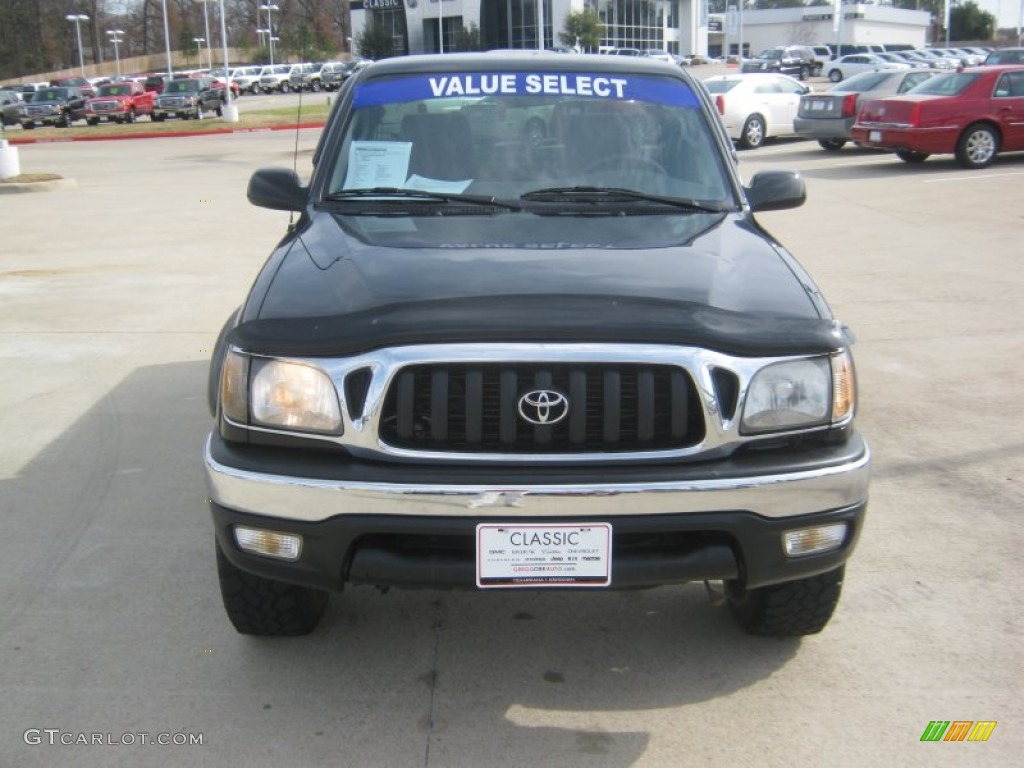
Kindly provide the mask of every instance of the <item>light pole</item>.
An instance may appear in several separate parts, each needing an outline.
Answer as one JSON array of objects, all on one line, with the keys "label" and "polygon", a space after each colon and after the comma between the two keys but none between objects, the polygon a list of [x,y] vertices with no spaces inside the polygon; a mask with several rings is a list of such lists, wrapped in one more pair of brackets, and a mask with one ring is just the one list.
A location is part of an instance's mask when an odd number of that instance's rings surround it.
[{"label": "light pole", "polygon": [[274,66],[274,40],[278,38],[273,37],[273,29],[272,12],[281,10],[276,4],[264,4],[259,6],[260,9],[267,11],[268,23],[268,33],[269,45],[270,65]]},{"label": "light pole", "polygon": [[82,40],[80,30],[80,23],[84,21],[89,21],[89,16],[82,14],[69,14],[64,18],[75,23],[80,67],[82,77],[85,77],[84,60],[82,45]]},{"label": "light pole", "polygon": [[221,19],[221,31],[224,63],[225,79],[225,105],[222,111],[222,118],[228,122],[238,122],[239,118],[237,107],[232,102],[230,71],[228,56],[228,46],[226,32],[226,17],[224,5],[224,0],[219,0],[219,6]]},{"label": "light pole", "polygon": [[211,48],[212,40],[210,33],[208,10],[208,0],[193,0],[197,3],[202,3],[204,8],[205,40],[209,41],[207,45],[207,55],[208,65],[211,71],[213,70],[212,57],[212,52]]},{"label": "light pole", "polygon": [[206,38],[198,37],[194,37],[192,42],[196,43],[197,49],[197,62],[201,67],[202,63],[202,43],[206,42]]},{"label": "light pole", "polygon": [[173,64],[171,56],[167,6],[166,0],[162,0],[163,19],[164,25],[165,43],[167,63],[167,80],[173,79]]},{"label": "light pole", "polygon": [[106,33],[110,37],[110,41],[113,45],[115,49],[115,55],[117,71],[118,76],[122,75],[121,70],[119,56],[119,51],[118,44],[124,41],[119,37],[124,34],[123,30],[117,29],[119,30],[107,30]]}]

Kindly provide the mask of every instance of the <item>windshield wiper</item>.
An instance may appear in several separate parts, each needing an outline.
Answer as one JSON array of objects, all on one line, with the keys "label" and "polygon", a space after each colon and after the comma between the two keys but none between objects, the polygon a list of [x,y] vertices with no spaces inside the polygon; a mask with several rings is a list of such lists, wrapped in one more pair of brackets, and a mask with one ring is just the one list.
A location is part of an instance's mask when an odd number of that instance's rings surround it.
[{"label": "windshield wiper", "polygon": [[581,186],[543,188],[525,193],[519,197],[524,201],[577,202],[592,202],[621,199],[652,202],[692,211],[717,213],[729,210],[730,207],[719,203],[701,201],[694,199],[651,194],[624,188]]},{"label": "windshield wiper", "polygon": [[501,200],[490,196],[472,195],[457,193],[444,193],[413,189],[390,187],[375,187],[371,188],[345,189],[327,195],[324,199],[328,201],[341,201],[370,198],[401,199],[410,199],[445,203],[449,202],[458,203],[465,203],[483,206],[499,207],[511,210],[520,210],[524,207],[516,202]]}]

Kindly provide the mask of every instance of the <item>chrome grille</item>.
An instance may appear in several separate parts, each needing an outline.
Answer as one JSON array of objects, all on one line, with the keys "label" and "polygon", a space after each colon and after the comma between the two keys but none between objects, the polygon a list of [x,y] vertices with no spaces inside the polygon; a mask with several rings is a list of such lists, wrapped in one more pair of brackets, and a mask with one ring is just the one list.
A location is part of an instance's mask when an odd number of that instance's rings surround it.
[{"label": "chrome grille", "polygon": [[[382,441],[395,448],[414,450],[516,454],[572,454],[671,450],[693,446],[703,439],[705,432],[700,402],[693,381],[684,369],[670,365],[569,363],[462,364],[408,365],[394,377],[384,403],[379,432]],[[533,425],[519,413],[520,397],[538,388],[563,394],[570,402],[567,417],[555,424]]]}]

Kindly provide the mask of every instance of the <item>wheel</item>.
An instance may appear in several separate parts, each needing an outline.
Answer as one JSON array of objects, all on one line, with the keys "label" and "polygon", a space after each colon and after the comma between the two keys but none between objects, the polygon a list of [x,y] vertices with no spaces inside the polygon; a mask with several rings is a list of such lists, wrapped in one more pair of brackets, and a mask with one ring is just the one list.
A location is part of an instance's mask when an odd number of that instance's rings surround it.
[{"label": "wheel", "polygon": [[739,142],[742,147],[750,149],[754,149],[760,147],[765,141],[766,128],[764,118],[759,115],[751,115],[744,125]]},{"label": "wheel", "polygon": [[280,91],[283,93],[287,93],[291,90],[290,85],[288,82],[282,82],[280,87]]},{"label": "wheel", "polygon": [[829,72],[828,78],[831,82],[836,83],[840,82],[843,78],[841,71],[838,69],[834,69]]},{"label": "wheel", "polygon": [[65,128],[70,128],[73,123],[69,112],[65,112],[60,116],[58,126]]},{"label": "wheel", "polygon": [[820,64],[815,66],[812,72],[812,77],[821,77],[823,68]]},{"label": "wheel", "polygon": [[164,114],[153,113],[151,116],[151,120],[155,122],[163,122],[165,118]]},{"label": "wheel", "polygon": [[196,107],[194,115],[194,119],[198,120],[202,120],[204,116],[204,112],[203,107],[200,105]]},{"label": "wheel", "polygon": [[216,562],[223,604],[229,619],[239,634],[259,636],[297,636],[309,634],[316,628],[328,604],[329,596],[327,592],[271,580],[243,571],[232,564],[223,553],[218,543],[216,547]]},{"label": "wheel", "polygon": [[600,159],[583,170],[584,175],[614,168],[624,168],[632,170],[639,168],[668,176],[668,172],[664,167],[655,161],[630,154],[618,153]]},{"label": "wheel", "polygon": [[35,128],[35,126],[34,122],[26,122],[28,123],[23,123],[22,126],[23,130],[31,130]]},{"label": "wheel", "polygon": [[901,150],[896,152],[896,155],[905,162],[910,163],[920,163],[925,161],[929,157],[929,153]]},{"label": "wheel", "polygon": [[842,566],[834,570],[812,577],[760,588],[746,589],[734,582],[726,582],[726,595],[733,614],[744,631],[753,635],[781,637],[790,637],[814,634],[821,631],[831,618],[840,596],[844,570]]},{"label": "wheel", "polygon": [[259,95],[260,93],[260,86],[257,84],[253,84],[251,87],[251,93],[254,95]]},{"label": "wheel", "polygon": [[217,117],[222,117],[223,115],[223,104],[219,104],[216,108],[215,113]]},{"label": "wheel", "polygon": [[91,126],[97,126],[100,122],[98,118],[87,118],[87,124]]},{"label": "wheel", "polygon": [[546,125],[542,119],[537,117],[533,117],[528,120],[524,127],[524,136],[527,146],[531,147],[535,147],[546,137],[547,133]]},{"label": "wheel", "polygon": [[967,128],[958,140],[955,155],[958,162],[962,167],[970,169],[978,169],[983,168],[991,164],[999,150],[999,137],[994,129],[986,124],[975,124]]},{"label": "wheel", "polygon": [[827,139],[825,140],[819,140],[818,142],[822,149],[829,151],[837,151],[842,149],[846,143],[846,139]]},{"label": "wheel", "polygon": [[810,78],[811,73],[811,69],[807,66],[801,66],[798,77],[800,81],[805,81]]},{"label": "wheel", "polygon": [[133,107],[126,114],[124,118],[124,122],[129,124],[133,124],[136,122],[137,116],[135,111]]},{"label": "wheel", "polygon": [[310,85],[310,90],[313,92],[319,92],[321,89],[321,82],[314,80]]}]

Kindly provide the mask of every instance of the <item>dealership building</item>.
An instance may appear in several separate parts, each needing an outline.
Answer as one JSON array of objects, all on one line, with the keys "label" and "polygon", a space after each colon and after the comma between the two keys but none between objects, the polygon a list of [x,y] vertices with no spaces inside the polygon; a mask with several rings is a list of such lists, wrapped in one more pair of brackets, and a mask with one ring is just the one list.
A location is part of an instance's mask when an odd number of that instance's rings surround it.
[{"label": "dealership building", "polygon": [[871,5],[844,5],[842,25],[835,24],[831,5],[744,12],[741,25],[738,15],[709,15],[706,0],[351,0],[351,15],[354,40],[369,24],[377,24],[392,34],[396,54],[436,53],[457,50],[459,30],[476,24],[480,33],[481,50],[554,48],[566,45],[558,38],[568,13],[593,10],[603,24],[602,48],[664,49],[672,53],[714,55],[738,51],[741,43],[745,53],[780,44],[878,43],[925,44],[930,21],[929,13]]}]

